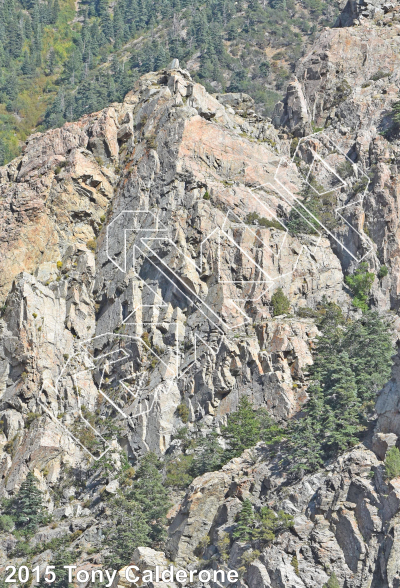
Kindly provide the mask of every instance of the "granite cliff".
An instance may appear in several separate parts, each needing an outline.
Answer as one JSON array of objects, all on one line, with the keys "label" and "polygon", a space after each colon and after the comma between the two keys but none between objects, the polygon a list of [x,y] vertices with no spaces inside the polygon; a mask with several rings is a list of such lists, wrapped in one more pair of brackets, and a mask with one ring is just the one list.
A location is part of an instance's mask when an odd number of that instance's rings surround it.
[{"label": "granite cliff", "polygon": [[[322,31],[309,54],[300,60],[284,100],[276,106],[272,121],[263,119],[253,111],[251,98],[244,94],[209,94],[174,60],[168,69],[143,76],[121,103],[28,139],[23,155],[0,169],[0,420],[0,496],[11,499],[31,470],[38,480],[55,523],[40,528],[30,543],[47,546],[30,561],[43,569],[52,556],[51,540],[68,536],[77,551],[77,564],[88,569],[102,566],[104,530],[108,497],[118,493],[118,474],[123,453],[134,466],[150,450],[163,458],[180,454],[179,429],[217,431],[244,395],[256,406],[263,406],[283,425],[307,402],[307,377],[318,329],[311,313],[324,299],[338,304],[349,317],[358,315],[343,278],[364,260],[376,274],[383,265],[388,273],[372,284],[371,305],[390,321],[395,343],[399,332],[399,185],[400,148],[391,110],[399,92],[398,6],[387,4],[374,8],[351,7],[358,20],[348,18],[348,5],[339,27]],[[174,493],[164,554],[142,547],[126,557],[149,566],[167,557],[181,565],[217,565],[222,538],[229,533],[244,499],[292,514],[295,524],[242,565],[250,546],[234,540],[222,565],[243,571],[238,588],[318,588],[334,573],[345,588],[393,588],[400,586],[399,549],[400,480],[385,481],[383,462],[387,448],[395,445],[400,434],[398,358],[391,379],[378,397],[376,417],[364,442],[317,473],[295,480],[281,468],[280,447],[259,445],[216,471],[196,478],[185,492]],[[319,220],[312,234],[294,233],[286,227],[292,210],[303,213],[302,191],[312,169],[315,189],[336,220]],[[24,558],[13,554],[16,538],[5,531],[0,537],[0,570],[10,561],[22,565]],[[274,316],[270,297],[280,288],[290,301],[290,314]],[[113,469],[103,472],[101,456],[113,456]]]}]

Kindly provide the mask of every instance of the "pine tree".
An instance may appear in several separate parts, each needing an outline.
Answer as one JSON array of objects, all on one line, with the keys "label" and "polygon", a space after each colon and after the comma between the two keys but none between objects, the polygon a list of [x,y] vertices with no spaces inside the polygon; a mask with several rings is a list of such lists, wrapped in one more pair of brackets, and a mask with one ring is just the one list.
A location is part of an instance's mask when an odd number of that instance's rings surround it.
[{"label": "pine tree", "polygon": [[23,54],[23,62],[21,68],[22,73],[25,75],[29,75],[32,73],[32,69],[29,56],[29,53],[25,50]]},{"label": "pine tree", "polygon": [[154,542],[158,544],[163,541],[165,536],[166,514],[170,508],[170,504],[167,489],[163,486],[163,482],[159,460],[156,455],[152,453],[148,453],[142,460],[138,469],[131,493],[128,497],[139,504],[142,510],[144,518],[150,529],[149,537]]},{"label": "pine tree", "polygon": [[306,405],[303,410],[305,416],[292,422],[289,438],[291,449],[290,455],[292,463],[291,468],[294,471],[303,471],[307,472],[316,470],[322,466],[325,457],[323,448],[324,436],[323,424],[325,413],[323,396],[321,388],[318,383],[314,383],[310,387],[308,391],[310,397]]},{"label": "pine tree", "polygon": [[52,7],[52,23],[54,24],[57,22],[59,14],[60,14],[60,9],[59,0],[54,0],[54,3]]},{"label": "pine tree", "polygon": [[271,303],[273,308],[273,312],[274,316],[279,316],[284,314],[288,314],[290,311],[290,302],[283,292],[282,288],[278,288],[274,293],[271,298]]},{"label": "pine tree", "polygon": [[[392,357],[394,352],[388,327],[376,312],[366,312],[359,321],[354,321],[347,329],[343,337],[342,347],[349,355],[357,386],[358,396],[363,402],[371,402],[375,398],[378,391],[389,381],[391,374]],[[369,353],[364,353],[367,348]]]},{"label": "pine tree", "polygon": [[119,569],[128,564],[135,549],[140,546],[147,546],[151,545],[151,538],[152,530],[148,522],[148,517],[143,511],[143,506],[124,497],[119,497],[113,500],[111,507],[111,517],[113,525],[107,536],[110,555],[106,558],[107,564],[115,569]]},{"label": "pine tree", "polygon": [[260,435],[261,425],[257,414],[247,397],[243,396],[240,401],[237,411],[228,415],[228,425],[222,428],[222,434],[229,445],[228,455],[232,458],[240,456],[244,450],[256,445],[260,439]]},{"label": "pine tree", "polygon": [[225,452],[218,441],[218,436],[214,431],[200,441],[196,449],[191,468],[191,474],[196,477],[210,471],[215,471],[219,469],[223,462],[223,453]]},{"label": "pine tree", "polygon": [[324,584],[322,588],[340,588],[340,585],[334,572],[333,572],[330,577],[328,581]]},{"label": "pine tree", "polygon": [[[68,582],[69,575],[68,570],[63,567],[73,564],[75,560],[73,553],[69,549],[64,549],[56,552],[52,558],[50,563],[55,567],[54,572],[56,577],[55,581],[50,585],[56,588],[73,588],[73,584]],[[50,584],[43,577],[39,584],[39,588],[47,588]]]},{"label": "pine tree", "polygon": [[237,523],[233,533],[232,534],[232,538],[235,540],[246,542],[251,540],[253,531],[254,523],[254,517],[253,508],[251,503],[249,499],[245,499],[241,510],[237,518]]},{"label": "pine tree", "polygon": [[325,431],[326,444],[330,453],[334,455],[338,452],[342,452],[358,442],[358,434],[361,430],[360,421],[360,402],[357,395],[357,389],[354,374],[351,368],[351,363],[347,352],[342,352],[332,358],[331,364],[325,375],[325,386],[324,395],[326,413],[323,424]]},{"label": "pine tree", "polygon": [[25,480],[22,484],[15,498],[12,502],[9,508],[9,512],[13,517],[17,527],[29,533],[34,532],[38,525],[44,521],[43,495],[37,486],[37,481],[33,474],[29,472]]}]

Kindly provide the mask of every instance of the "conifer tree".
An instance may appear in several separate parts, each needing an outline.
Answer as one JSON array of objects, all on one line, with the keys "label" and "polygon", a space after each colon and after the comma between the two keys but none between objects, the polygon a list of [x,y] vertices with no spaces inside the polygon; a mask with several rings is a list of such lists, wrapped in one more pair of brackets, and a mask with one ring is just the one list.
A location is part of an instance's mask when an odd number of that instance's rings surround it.
[{"label": "conifer tree", "polygon": [[128,496],[128,498],[133,500],[139,504],[142,510],[145,521],[150,527],[149,537],[154,543],[159,544],[163,541],[165,534],[166,514],[170,507],[167,489],[163,485],[162,475],[160,471],[160,465],[159,460],[154,453],[148,453],[143,458],[137,471],[132,490]]},{"label": "conifer tree", "polygon": [[251,503],[249,499],[245,499],[241,510],[237,518],[237,523],[235,529],[232,534],[233,539],[236,540],[245,542],[251,540],[253,531],[254,523],[254,517],[253,508]]},{"label": "conifer tree", "polygon": [[[390,378],[391,372],[392,357],[394,352],[388,327],[376,312],[367,312],[358,320],[349,325],[343,337],[342,347],[349,355],[357,386],[358,395],[362,402],[369,402],[373,400],[378,392]],[[364,353],[367,348],[369,353]]]},{"label": "conifer tree", "polygon": [[361,430],[360,421],[360,402],[357,395],[357,388],[349,357],[346,352],[342,352],[333,357],[324,379],[325,388],[324,392],[325,400],[325,409],[326,413],[323,422],[324,430],[326,438],[326,443],[329,453],[334,454],[338,452],[342,452],[355,444],[358,440],[358,434]]},{"label": "conifer tree", "polygon": [[60,11],[60,9],[59,0],[54,0],[54,3],[52,9],[52,23],[54,23],[55,24],[57,22]]},{"label": "conifer tree", "polygon": [[340,588],[340,585],[334,572],[333,572],[330,577],[328,581],[324,584],[322,588]]},{"label": "conifer tree", "polygon": [[9,508],[9,512],[15,520],[16,526],[29,533],[34,532],[38,525],[44,521],[43,495],[37,486],[37,481],[33,474],[29,472],[25,480],[22,484],[15,498],[12,502]]},{"label": "conifer tree", "polygon": [[130,562],[130,558],[136,548],[140,546],[147,546],[151,545],[151,538],[152,530],[148,522],[148,517],[143,510],[143,506],[135,502],[124,497],[117,497],[113,502],[111,506],[112,520],[113,525],[107,537],[110,550],[106,560],[107,564],[115,569],[119,569]]},{"label": "conifer tree", "polygon": [[191,468],[191,474],[195,477],[199,476],[207,472],[219,469],[223,462],[223,453],[225,452],[218,441],[218,436],[214,431],[212,433],[208,435],[199,442],[194,457]]},{"label": "conifer tree", "polygon": [[368,271],[368,262],[361,262],[352,275],[346,276],[345,281],[349,287],[353,295],[353,305],[358,308],[364,311],[368,311],[368,301],[369,293],[375,278],[374,274]]},{"label": "conifer tree", "polygon": [[228,421],[226,426],[222,428],[222,434],[229,444],[228,454],[230,459],[239,456],[244,450],[256,445],[260,439],[260,435],[261,425],[257,414],[247,397],[243,396],[240,401],[237,411],[228,415]]},{"label": "conifer tree", "polygon": [[323,465],[324,455],[323,445],[324,435],[323,423],[325,414],[323,397],[321,388],[318,383],[313,383],[308,391],[309,395],[309,399],[303,410],[304,417],[292,422],[289,438],[289,442],[291,447],[290,456],[292,464],[290,468],[294,471],[313,471],[319,468]]},{"label": "conifer tree", "polygon": [[387,452],[385,458],[385,467],[387,478],[390,480],[396,478],[400,476],[400,450],[396,447],[391,447]]}]

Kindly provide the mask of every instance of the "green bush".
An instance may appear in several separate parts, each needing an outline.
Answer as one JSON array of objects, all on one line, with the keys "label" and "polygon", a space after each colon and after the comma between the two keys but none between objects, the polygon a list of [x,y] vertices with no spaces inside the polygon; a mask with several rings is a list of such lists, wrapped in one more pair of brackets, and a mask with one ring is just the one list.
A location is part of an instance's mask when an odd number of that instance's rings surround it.
[{"label": "green bush", "polygon": [[387,451],[385,459],[385,466],[387,478],[391,480],[400,476],[400,450],[396,447],[392,447]]},{"label": "green bush", "polygon": [[277,513],[273,510],[266,506],[263,506],[258,514],[254,514],[252,505],[249,499],[245,499],[242,508],[237,517],[237,523],[232,535],[233,540],[246,541],[250,541],[254,540],[264,542],[270,542],[274,540],[277,534],[283,532],[293,526],[293,517],[281,510]]},{"label": "green bush", "polygon": [[0,517],[0,531],[8,532],[11,531],[14,526],[14,522],[11,516],[7,515],[3,515],[1,516]]},{"label": "green bush", "polygon": [[382,265],[379,270],[378,274],[378,278],[381,279],[384,277],[386,277],[388,274],[388,269],[386,265]]},{"label": "green bush", "polygon": [[353,274],[346,276],[345,282],[349,287],[353,295],[353,306],[359,308],[364,312],[368,310],[368,305],[367,303],[370,290],[375,279],[375,274],[368,272],[368,262],[361,262]]},{"label": "green bush", "polygon": [[191,475],[191,470],[193,459],[193,455],[181,455],[176,459],[168,463],[166,469],[165,485],[168,486],[183,489],[189,486],[193,479],[193,475]]},{"label": "green bush", "polygon": [[274,228],[280,230],[284,230],[284,226],[276,219],[268,219],[264,217],[260,217],[257,212],[250,212],[245,218],[245,223],[249,225],[255,224],[256,221],[259,226],[266,228]]},{"label": "green bush", "polygon": [[323,186],[318,183],[314,177],[310,175],[309,183],[304,186],[301,192],[301,203],[297,203],[295,208],[290,211],[289,217],[287,223],[287,228],[292,235],[296,235],[302,233],[316,235],[321,229],[318,220],[330,231],[334,230],[339,225],[335,213],[337,201],[336,191],[326,192]]},{"label": "green bush", "polygon": [[189,419],[190,414],[188,406],[184,403],[180,403],[182,404],[179,404],[176,410],[178,415],[182,421],[183,423],[187,423]]},{"label": "green bush", "polygon": [[340,585],[334,572],[333,572],[330,577],[328,581],[324,584],[322,588],[340,588]]},{"label": "green bush", "polygon": [[271,302],[273,309],[273,316],[279,316],[284,314],[288,314],[290,311],[290,302],[283,292],[282,288],[278,288],[271,298]]},{"label": "green bush", "polygon": [[94,239],[90,239],[92,240],[87,241],[86,245],[89,250],[93,252],[95,252],[96,248],[96,240]]}]

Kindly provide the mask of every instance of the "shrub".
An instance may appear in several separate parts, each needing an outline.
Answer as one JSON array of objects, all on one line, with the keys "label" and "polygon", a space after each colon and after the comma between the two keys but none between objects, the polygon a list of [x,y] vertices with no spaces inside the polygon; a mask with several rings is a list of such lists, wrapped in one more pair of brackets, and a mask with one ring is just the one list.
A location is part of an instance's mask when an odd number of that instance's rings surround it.
[{"label": "shrub", "polygon": [[336,193],[334,191],[326,192],[324,187],[318,183],[314,177],[310,175],[309,183],[305,184],[301,192],[302,200],[290,212],[287,227],[292,235],[296,235],[300,233],[311,234],[318,234],[319,226],[318,220],[329,230],[335,229],[338,225],[338,221],[335,212],[337,201]]},{"label": "shrub", "polygon": [[378,278],[381,279],[384,277],[386,277],[388,274],[388,269],[386,265],[382,265],[379,270],[378,274]]},{"label": "shrub", "polygon": [[256,518],[258,526],[253,530],[253,538],[258,539],[262,541],[269,542],[274,540],[277,534],[286,530],[293,526],[293,517],[281,510],[277,513],[265,505],[260,511]]},{"label": "shrub", "polygon": [[177,409],[177,413],[178,415],[181,419],[183,423],[187,423],[189,419],[189,410],[188,406],[184,403],[182,403],[178,405]]},{"label": "shrub", "polygon": [[197,557],[201,557],[203,555],[204,551],[210,544],[210,538],[208,534],[201,538],[194,551],[194,553]]},{"label": "shrub", "polygon": [[330,577],[328,581],[324,584],[322,588],[340,588],[340,585],[334,572],[333,572]]},{"label": "shrub", "polygon": [[167,465],[166,470],[166,474],[165,485],[176,488],[183,489],[187,487],[192,482],[193,478],[191,474],[191,467],[193,460],[193,455],[180,455],[178,458],[172,461]]},{"label": "shrub", "polygon": [[14,523],[12,517],[8,515],[4,515],[0,516],[0,530],[4,532],[8,532],[11,531],[14,526]]},{"label": "shrub", "polygon": [[241,558],[241,562],[242,566],[248,566],[260,556],[260,551],[256,550],[248,550],[243,553],[243,554]]},{"label": "shrub", "polygon": [[295,571],[296,575],[299,575],[299,565],[297,556],[296,555],[292,557],[291,564]]},{"label": "shrub", "polygon": [[359,308],[364,312],[368,310],[368,306],[367,302],[369,293],[375,278],[373,273],[368,272],[368,262],[362,262],[358,267],[353,274],[346,276],[345,282],[349,287],[353,295],[353,306]]},{"label": "shrub", "polygon": [[273,309],[273,316],[279,316],[284,314],[288,314],[290,311],[290,302],[283,292],[282,288],[278,288],[271,298],[271,302]]},{"label": "shrub", "polygon": [[284,230],[284,226],[276,219],[268,219],[264,217],[260,217],[257,212],[250,212],[245,218],[245,223],[250,225],[256,222],[260,226],[267,228],[274,228],[280,230]]},{"label": "shrub", "polygon": [[387,451],[385,459],[385,466],[387,478],[391,480],[400,476],[400,450],[396,447],[392,447]]},{"label": "shrub", "polygon": [[57,267],[58,269],[62,269],[63,265],[63,262],[61,261],[57,261]]},{"label": "shrub", "polygon": [[225,563],[229,560],[229,556],[230,540],[229,534],[224,532],[221,536],[217,543],[218,550],[220,555],[220,559]]},{"label": "shrub", "polygon": [[94,239],[90,239],[92,240],[87,241],[86,245],[89,250],[93,252],[95,252],[96,248],[96,240]]},{"label": "shrub", "polygon": [[146,145],[148,149],[157,149],[157,146],[156,137],[152,135],[146,138]]},{"label": "shrub", "polygon": [[208,191],[206,191],[203,196],[203,199],[206,200],[210,200],[211,196],[210,198],[210,195]]},{"label": "shrub", "polygon": [[141,337],[145,345],[149,348],[151,348],[151,343],[149,333],[145,331],[142,335]]},{"label": "shrub", "polygon": [[34,412],[29,412],[25,420],[25,428],[29,429],[33,421],[35,420],[41,416],[40,413]]}]

